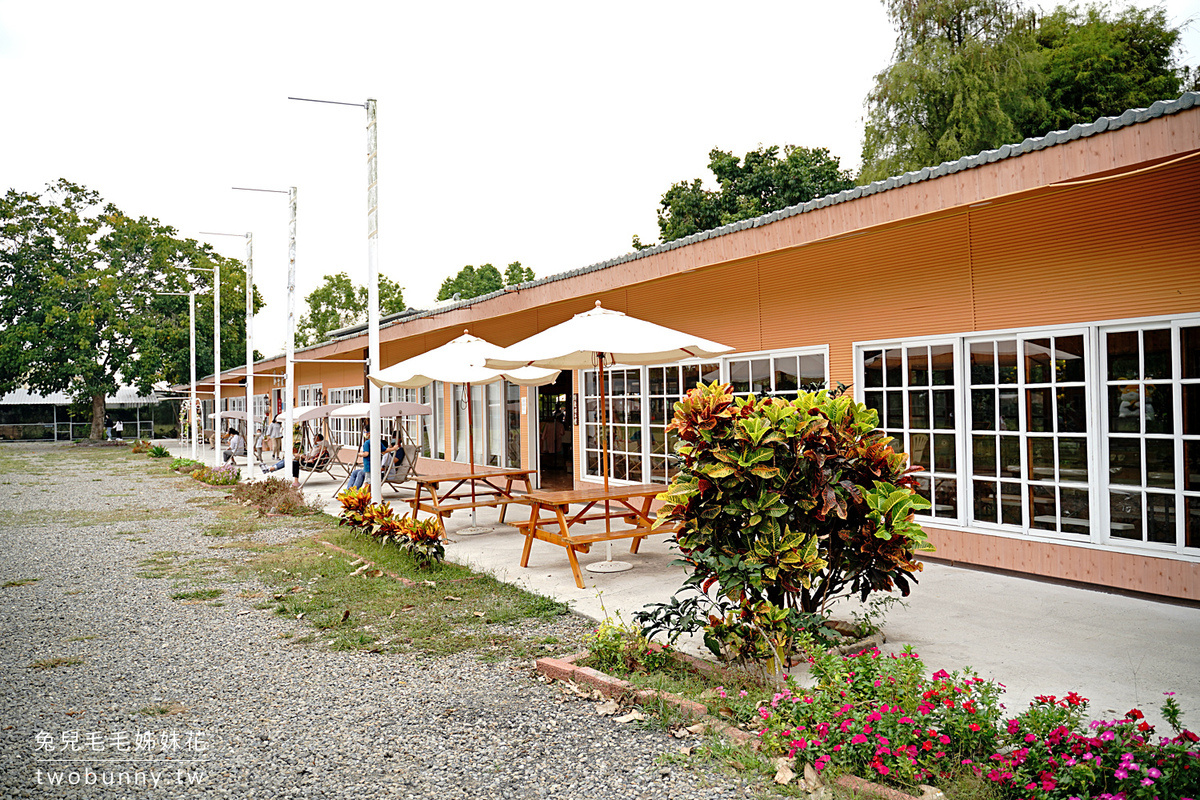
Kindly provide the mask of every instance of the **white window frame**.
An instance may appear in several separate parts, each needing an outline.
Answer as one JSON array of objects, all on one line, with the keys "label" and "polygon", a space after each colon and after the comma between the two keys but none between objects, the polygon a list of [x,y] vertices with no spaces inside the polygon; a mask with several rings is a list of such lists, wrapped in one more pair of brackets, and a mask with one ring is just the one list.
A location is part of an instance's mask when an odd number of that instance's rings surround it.
[{"label": "white window frame", "polygon": [[[828,344],[817,345],[750,352],[741,352],[713,358],[689,359],[663,364],[647,366],[631,366],[616,364],[606,367],[606,390],[609,370],[640,370],[641,439],[640,458],[642,481],[632,481],[610,477],[610,485],[628,485],[655,481],[652,471],[651,452],[649,368],[677,367],[717,363],[719,367],[719,381],[730,384],[730,361],[772,359],[771,380],[774,389],[773,359],[794,356],[822,356],[825,386],[829,386],[830,364]],[[588,470],[587,423],[588,404],[597,397],[587,394],[588,376],[597,374],[597,369],[579,370],[580,402],[580,481],[590,483],[603,481],[600,473],[593,473]],[[612,450],[614,423],[609,424],[610,460],[614,458]],[[680,386],[684,392],[693,388]],[[635,451],[623,450],[622,453],[631,454]],[[671,453],[670,440],[666,452]]]},{"label": "white window frame", "polygon": [[[1200,313],[1186,313],[992,330],[853,342],[854,395],[857,402],[864,402],[862,351],[892,346],[955,341],[957,410],[955,432],[958,438],[959,521],[921,516],[923,523],[1017,539],[1058,543],[1090,549],[1166,557],[1200,563],[1200,548],[1185,547],[1186,528],[1178,528],[1175,546],[1110,536],[1108,464],[1107,369],[1104,334],[1122,330],[1170,328],[1172,333],[1172,380],[1177,502],[1176,520],[1185,520],[1187,498],[1200,498],[1200,491],[1183,489],[1185,463],[1183,459],[1182,408],[1182,356],[1179,329],[1200,326]],[[1089,511],[1092,523],[1087,537],[1002,524],[989,525],[972,521],[963,510],[970,508],[972,474],[969,445],[971,424],[969,359],[964,356],[970,341],[1016,338],[1033,339],[1070,334],[1085,331],[1086,360],[1084,388],[1089,425],[1087,430]],[[1200,436],[1188,435],[1186,441],[1200,441]],[[1028,482],[1022,469],[1022,487]],[[1197,384],[1200,380],[1187,379],[1186,383]]]},{"label": "white window frame", "polygon": [[[330,416],[329,419],[331,436],[333,443],[340,446],[357,447],[361,445],[361,431],[359,427],[359,421],[351,418]],[[330,388],[328,400],[330,404],[347,404],[363,402],[363,386],[355,386]]]},{"label": "white window frame", "polygon": [[[472,427],[475,449],[475,465],[510,467],[507,443],[508,435],[505,402],[508,382],[503,380],[487,384],[472,384],[471,409],[474,413],[475,420],[465,420],[467,425]],[[452,399],[455,411],[452,432],[452,460],[458,463],[469,463],[468,445],[469,439],[467,430],[460,425],[460,420],[466,417],[466,398],[464,384],[453,384]],[[497,419],[490,413],[493,407],[489,405],[489,396],[495,396],[498,400],[499,415]],[[462,459],[457,458],[461,448],[463,455]],[[491,464],[493,458],[497,464]]]}]

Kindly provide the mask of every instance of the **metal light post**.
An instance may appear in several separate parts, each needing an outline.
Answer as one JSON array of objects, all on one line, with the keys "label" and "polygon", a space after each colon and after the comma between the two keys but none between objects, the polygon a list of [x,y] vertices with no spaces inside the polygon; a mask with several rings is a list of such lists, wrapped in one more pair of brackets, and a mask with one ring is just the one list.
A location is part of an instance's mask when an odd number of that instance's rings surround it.
[{"label": "metal light post", "polygon": [[[245,232],[244,237],[246,241],[245,280],[246,307],[245,336],[246,342],[245,397],[249,454],[253,447],[254,425],[254,370],[253,347],[253,232]],[[202,231],[202,235],[232,236],[242,238],[243,234],[238,234]],[[247,476],[253,478],[254,460],[247,458]],[[271,416],[271,409],[268,407],[268,418],[264,420],[263,430],[265,435],[266,427]],[[217,401],[219,406],[220,397],[219,368],[218,366]],[[216,341],[217,354],[219,354],[219,336]]]},{"label": "metal light post", "polygon": [[[195,297],[198,292],[194,290],[187,292],[159,292],[154,294],[161,296],[189,296],[189,327],[190,349],[190,396],[189,417],[191,421],[191,460],[197,460],[198,452],[198,421],[197,404],[198,400],[197,393],[195,314]],[[214,449],[219,441],[219,433],[215,431]]]},{"label": "metal light post", "polygon": [[[368,266],[367,286],[368,300],[368,357],[367,372],[380,369],[380,349],[378,289],[378,211],[377,134],[376,101],[370,98],[364,103],[355,103],[294,97],[287,99],[366,108],[367,116],[367,210]],[[379,444],[379,435],[381,431],[380,404],[380,388],[368,380],[369,424],[370,480],[372,503],[381,502],[381,456]]]},{"label": "metal light post", "polygon": [[220,440],[221,424],[221,360],[220,337],[220,278],[219,265],[214,261],[214,267],[210,269],[191,267],[180,267],[184,270],[189,271],[210,272],[213,276],[214,320],[214,410],[214,467],[218,467],[222,464],[220,451],[216,444]]},{"label": "metal light post", "polygon": [[[286,353],[284,404],[285,421],[283,434],[284,466],[286,476],[292,474],[293,452],[294,389],[293,384],[294,373],[295,307],[295,271],[297,216],[297,187],[293,186],[286,190],[277,190],[242,187],[233,187],[234,190],[287,194],[289,206],[288,283],[288,319],[285,349]],[[248,321],[247,344],[247,397],[252,409],[247,413],[253,416],[251,391],[253,354]],[[252,236],[247,232],[247,305],[249,310],[252,303],[251,288]],[[268,418],[274,416],[268,407]]]}]

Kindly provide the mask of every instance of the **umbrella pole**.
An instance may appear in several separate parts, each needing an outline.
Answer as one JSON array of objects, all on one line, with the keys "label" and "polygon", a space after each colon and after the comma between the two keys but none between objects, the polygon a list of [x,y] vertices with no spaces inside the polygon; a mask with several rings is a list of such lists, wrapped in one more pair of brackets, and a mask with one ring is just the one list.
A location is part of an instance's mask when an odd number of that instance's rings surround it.
[{"label": "umbrella pole", "polygon": [[[467,421],[469,456],[469,471],[473,476],[475,468],[473,438],[473,416],[471,390],[472,386],[469,382],[464,384],[467,398],[467,411],[468,417]],[[471,499],[472,505],[471,512],[472,518],[471,526],[457,532],[462,535],[470,535],[489,532],[493,529],[486,527],[477,526],[476,492],[475,481],[473,477],[468,479],[471,486]]]},{"label": "umbrella pole", "polygon": [[[609,492],[609,460],[606,391],[604,376],[604,352],[598,353],[600,413],[602,452],[602,472],[605,494]],[[602,573],[624,571],[632,568],[632,564],[613,560],[612,553],[611,529],[610,508],[610,502],[606,497],[605,502],[606,549],[606,561],[589,564],[585,567],[589,571]]]}]

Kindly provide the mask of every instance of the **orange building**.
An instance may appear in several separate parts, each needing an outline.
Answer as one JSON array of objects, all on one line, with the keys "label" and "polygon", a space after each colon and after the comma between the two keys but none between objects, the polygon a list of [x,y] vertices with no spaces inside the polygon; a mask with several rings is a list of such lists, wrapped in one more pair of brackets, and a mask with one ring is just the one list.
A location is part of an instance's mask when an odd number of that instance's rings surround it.
[{"label": "orange building", "polygon": [[[732,345],[734,354],[708,362],[612,370],[611,473],[616,481],[665,481],[672,470],[666,429],[672,403],[698,379],[730,381],[735,391],[794,396],[798,386],[820,382],[851,384],[855,397],[880,411],[881,424],[928,473],[923,485],[934,504],[925,522],[939,559],[1200,601],[1200,202],[1200,93],[1175,100],[883,181],[622,257],[444,307],[388,317],[381,331],[383,366],[443,344],[466,329],[499,345],[513,343],[603,301],[604,306]],[[504,385],[476,388],[476,461],[538,468],[543,483],[599,481],[600,454],[594,373],[576,372],[535,391]],[[420,392],[436,411],[409,431],[421,444],[426,472],[466,458],[465,408],[458,388],[435,385]],[[365,398],[363,369],[357,364],[296,364],[297,403],[352,401]],[[365,326],[297,354],[302,359],[365,359]],[[260,372],[282,374],[282,356],[257,365]],[[270,373],[257,381],[259,395],[273,389]],[[352,431],[342,430],[345,445],[357,444]]]}]

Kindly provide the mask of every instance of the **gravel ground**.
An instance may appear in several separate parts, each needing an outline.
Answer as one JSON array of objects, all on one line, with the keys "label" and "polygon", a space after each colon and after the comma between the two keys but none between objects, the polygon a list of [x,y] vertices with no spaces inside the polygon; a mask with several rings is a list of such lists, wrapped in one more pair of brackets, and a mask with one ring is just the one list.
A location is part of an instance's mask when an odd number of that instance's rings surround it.
[{"label": "gravel ground", "polygon": [[[528,664],[485,664],[468,655],[445,659],[328,651],[322,644],[293,645],[283,636],[307,633],[301,622],[280,619],[242,595],[265,589],[252,581],[224,582],[224,606],[170,600],[172,581],[137,577],[138,563],[157,551],[177,551],[194,558],[245,558],[243,550],[211,550],[214,540],[200,534],[215,512],[185,501],[214,493],[185,479],[147,477],[149,467],[98,447],[81,456],[67,445],[0,445],[0,531],[4,541],[0,584],[35,578],[35,582],[0,589],[0,797],[529,798],[724,798],[749,794],[728,778],[660,764],[657,758],[684,745],[661,732],[596,716],[595,705],[533,680]],[[59,657],[80,659],[78,663],[37,670],[30,664]],[[546,628],[572,636],[581,624],[569,617]],[[298,533],[279,528],[256,535],[276,541]],[[136,785],[104,785],[128,778]]]}]

